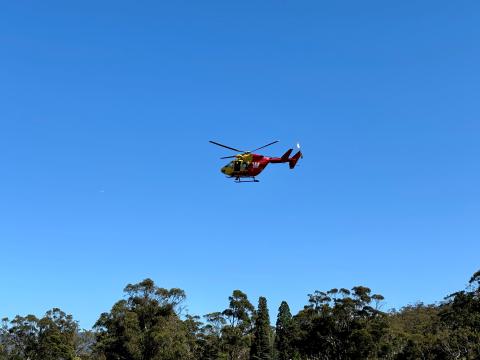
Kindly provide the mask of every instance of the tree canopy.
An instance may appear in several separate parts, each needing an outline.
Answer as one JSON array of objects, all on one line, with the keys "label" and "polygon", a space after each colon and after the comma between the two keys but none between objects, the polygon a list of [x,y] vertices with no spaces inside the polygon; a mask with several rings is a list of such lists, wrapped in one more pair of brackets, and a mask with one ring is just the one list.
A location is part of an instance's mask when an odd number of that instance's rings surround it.
[{"label": "tree canopy", "polygon": [[171,360],[175,359],[198,360],[296,360],[389,359],[396,360],[419,359],[480,359],[480,270],[472,275],[468,287],[447,296],[439,303],[427,305],[420,303],[406,306],[398,310],[382,311],[383,296],[364,286],[356,286],[350,289],[336,288],[325,291],[317,290],[308,295],[306,305],[293,316],[287,302],[283,301],[278,309],[275,326],[271,326],[266,297],[260,297],[256,309],[242,290],[234,290],[226,303],[226,308],[200,317],[185,312],[186,293],[180,288],[167,289],[159,287],[150,279],[125,286],[123,298],[114,303],[110,311],[101,314],[92,330],[81,330],[72,316],[57,308],[48,311],[40,318],[30,315],[2,319],[0,329],[0,360]]}]

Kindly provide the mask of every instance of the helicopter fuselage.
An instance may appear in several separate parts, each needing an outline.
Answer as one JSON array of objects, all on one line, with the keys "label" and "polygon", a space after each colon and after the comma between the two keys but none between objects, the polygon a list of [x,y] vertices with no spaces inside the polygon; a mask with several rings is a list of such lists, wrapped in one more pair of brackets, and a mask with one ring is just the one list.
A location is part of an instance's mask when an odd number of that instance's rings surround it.
[{"label": "helicopter fuselage", "polygon": [[244,154],[242,155],[237,155],[235,159],[223,167],[221,168],[221,172],[226,175],[230,177],[239,178],[254,177],[259,175],[266,167],[270,163],[282,163],[290,161],[288,158],[269,157],[257,154]]}]

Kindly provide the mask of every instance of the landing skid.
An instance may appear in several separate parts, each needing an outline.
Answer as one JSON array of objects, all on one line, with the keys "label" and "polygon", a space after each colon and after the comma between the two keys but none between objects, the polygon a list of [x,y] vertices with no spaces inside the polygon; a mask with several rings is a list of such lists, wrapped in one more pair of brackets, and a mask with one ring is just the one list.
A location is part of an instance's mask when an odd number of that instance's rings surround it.
[{"label": "landing skid", "polygon": [[240,180],[242,179],[238,177],[235,179],[235,183],[241,183],[254,182],[258,182],[260,181],[254,178],[256,177],[252,177],[252,180]]}]

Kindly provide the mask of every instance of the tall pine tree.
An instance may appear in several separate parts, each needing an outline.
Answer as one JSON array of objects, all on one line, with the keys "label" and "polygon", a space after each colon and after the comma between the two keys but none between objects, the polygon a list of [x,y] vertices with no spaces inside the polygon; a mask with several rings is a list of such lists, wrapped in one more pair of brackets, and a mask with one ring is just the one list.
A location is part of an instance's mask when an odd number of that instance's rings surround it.
[{"label": "tall pine tree", "polygon": [[280,306],[277,318],[276,326],[275,339],[275,346],[278,356],[278,360],[287,360],[291,359],[293,355],[293,351],[291,346],[292,330],[292,316],[287,302],[283,301]]},{"label": "tall pine tree", "polygon": [[270,329],[270,322],[268,310],[267,305],[267,301],[265,297],[260,297],[259,299],[258,310],[256,316],[254,330],[254,335],[251,348],[250,357],[251,360],[271,360]]}]

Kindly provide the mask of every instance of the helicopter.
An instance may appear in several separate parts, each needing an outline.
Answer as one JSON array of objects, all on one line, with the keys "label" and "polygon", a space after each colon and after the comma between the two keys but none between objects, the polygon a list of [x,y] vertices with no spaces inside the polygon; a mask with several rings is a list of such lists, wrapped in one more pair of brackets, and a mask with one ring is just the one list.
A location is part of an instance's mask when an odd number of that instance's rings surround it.
[{"label": "helicopter", "polygon": [[[290,170],[294,168],[300,158],[303,158],[303,154],[300,150],[290,158],[293,149],[289,149],[280,157],[272,157],[256,154],[254,152],[280,142],[277,140],[250,151],[244,151],[213,141],[209,141],[210,143],[238,152],[237,155],[221,157],[221,159],[235,158],[231,162],[221,168],[221,172],[230,178],[234,178],[236,183],[243,182],[260,182],[255,177],[259,175],[266,167],[269,163],[289,163]],[[297,142],[297,148],[300,149],[300,146]],[[241,180],[243,179],[250,179],[248,180]]]}]

